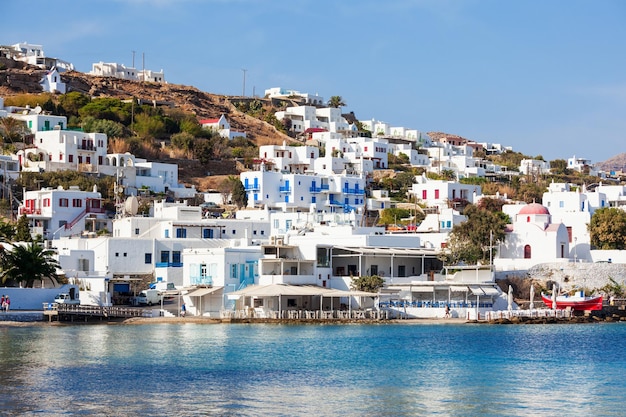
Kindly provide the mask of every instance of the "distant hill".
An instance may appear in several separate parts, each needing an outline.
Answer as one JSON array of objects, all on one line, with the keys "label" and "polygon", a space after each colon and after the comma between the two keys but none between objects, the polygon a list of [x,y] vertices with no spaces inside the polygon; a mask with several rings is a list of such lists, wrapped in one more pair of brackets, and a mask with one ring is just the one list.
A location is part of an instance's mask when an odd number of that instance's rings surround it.
[{"label": "distant hill", "polygon": [[593,164],[595,167],[605,171],[626,171],[626,153],[621,153],[603,162]]},{"label": "distant hill", "polygon": [[[113,97],[123,99],[135,98],[145,102],[172,106],[194,114],[199,118],[217,118],[222,114],[226,115],[233,129],[246,132],[247,137],[258,145],[292,143],[293,139],[279,131],[272,125],[238,110],[234,102],[250,100],[259,100],[265,108],[279,110],[271,100],[249,97],[241,97],[220,95],[203,92],[194,87],[176,84],[169,84],[146,82],[137,82],[108,77],[98,77],[75,71],[62,73],[62,78],[70,91],[78,91],[94,97]],[[39,82],[46,71],[20,62],[0,57],[0,97],[7,97],[24,93],[41,93]],[[594,164],[604,170],[626,169],[626,153],[622,153],[606,161]],[[427,132],[434,140],[444,137],[471,140],[458,135],[441,132]],[[343,114],[351,122],[358,120],[353,113]],[[181,180],[186,180],[185,175],[181,175]],[[235,170],[231,174],[238,174]]]},{"label": "distant hill", "polygon": [[[247,137],[257,145],[291,143],[293,139],[279,131],[270,124],[239,111],[233,102],[252,100],[258,100],[267,108],[274,107],[271,100],[248,97],[233,97],[203,92],[194,87],[168,83],[138,82],[108,77],[98,77],[75,71],[62,73],[62,79],[66,84],[69,91],[77,91],[93,97],[110,97],[122,99],[136,98],[144,103],[174,107],[193,114],[199,119],[216,118],[223,114],[227,117],[232,129],[245,132]],[[47,71],[16,61],[0,57],[0,96],[5,98],[24,93],[36,94],[42,92],[39,82]],[[188,160],[167,160],[166,162],[179,164],[179,179],[188,184],[195,184],[200,190],[204,188],[200,182],[206,182],[206,174],[209,170],[212,175],[238,175],[240,167],[236,168],[234,161],[216,161],[207,168]],[[212,187],[218,179],[212,179],[206,187]]]}]

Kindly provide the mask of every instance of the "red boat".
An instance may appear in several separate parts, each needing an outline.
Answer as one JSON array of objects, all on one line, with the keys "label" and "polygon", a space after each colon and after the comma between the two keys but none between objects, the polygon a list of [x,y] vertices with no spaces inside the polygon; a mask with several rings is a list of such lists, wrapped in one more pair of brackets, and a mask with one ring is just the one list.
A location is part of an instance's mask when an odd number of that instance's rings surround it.
[{"label": "red boat", "polygon": [[[572,295],[561,295],[556,297],[556,309],[565,309],[569,307],[574,310],[602,310],[603,295],[595,296],[585,296],[583,291],[579,291]],[[543,301],[548,308],[552,308],[553,300],[550,296],[542,293],[541,296]]]}]

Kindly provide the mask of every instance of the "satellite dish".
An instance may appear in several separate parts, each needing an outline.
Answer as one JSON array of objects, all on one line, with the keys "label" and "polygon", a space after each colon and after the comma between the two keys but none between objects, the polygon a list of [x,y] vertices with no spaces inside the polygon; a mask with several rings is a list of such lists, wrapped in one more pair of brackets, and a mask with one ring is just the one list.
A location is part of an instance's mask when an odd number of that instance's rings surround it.
[{"label": "satellite dish", "polygon": [[125,211],[131,215],[136,215],[138,211],[138,201],[137,197],[133,196],[126,198],[125,205]]},{"label": "satellite dish", "polygon": [[33,109],[33,113],[36,114],[41,114],[42,110],[41,106],[37,105],[39,106],[37,106]]}]

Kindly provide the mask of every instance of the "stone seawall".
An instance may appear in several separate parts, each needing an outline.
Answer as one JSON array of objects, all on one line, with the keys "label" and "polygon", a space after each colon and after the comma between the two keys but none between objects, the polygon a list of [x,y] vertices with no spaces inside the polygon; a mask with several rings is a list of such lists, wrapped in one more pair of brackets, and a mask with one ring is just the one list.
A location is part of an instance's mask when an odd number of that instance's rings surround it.
[{"label": "stone seawall", "polygon": [[626,264],[606,263],[590,263],[582,262],[572,263],[548,263],[538,264],[527,270],[505,271],[496,271],[496,280],[511,278],[530,278],[541,281],[554,281],[560,283],[564,289],[579,287],[584,287],[590,289],[595,289],[603,287],[610,282],[609,278],[611,278],[621,285],[626,285]]}]

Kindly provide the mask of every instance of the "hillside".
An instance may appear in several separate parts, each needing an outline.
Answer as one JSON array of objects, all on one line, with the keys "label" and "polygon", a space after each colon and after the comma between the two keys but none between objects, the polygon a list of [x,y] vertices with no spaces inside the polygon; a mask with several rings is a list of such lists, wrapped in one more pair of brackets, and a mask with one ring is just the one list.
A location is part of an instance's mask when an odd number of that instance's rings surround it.
[{"label": "hillside", "polygon": [[622,171],[622,172],[626,171],[626,153],[621,153],[603,162],[594,165],[598,168],[607,171]]},{"label": "hillside", "polygon": [[[195,115],[200,119],[209,118],[216,118],[223,114],[228,118],[232,129],[246,132],[247,138],[254,142],[257,146],[269,144],[281,144],[285,141],[292,142],[293,140],[270,124],[241,112],[232,104],[231,99],[242,100],[249,100],[253,98],[231,97],[203,92],[194,87],[175,84],[166,84],[147,82],[137,82],[107,77],[97,77],[75,71],[62,73],[62,78],[70,91],[77,91],[95,97],[110,97],[124,99],[134,98],[145,103],[177,108]],[[46,71],[16,61],[0,58],[0,98],[26,93],[41,93],[39,82]],[[178,163],[180,168],[179,177],[181,181],[189,185],[194,184],[200,191],[213,186],[219,180],[215,178],[205,178],[208,170],[213,175],[237,175],[239,171],[234,161],[213,161],[207,169],[195,161],[168,159],[163,162]],[[260,99],[265,106],[271,106],[271,101]]]}]

